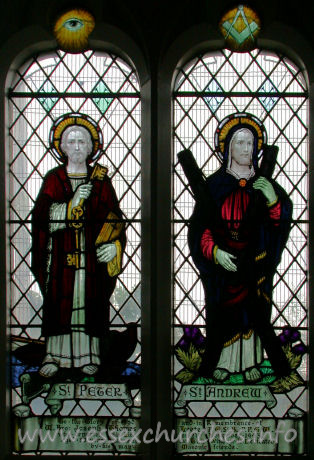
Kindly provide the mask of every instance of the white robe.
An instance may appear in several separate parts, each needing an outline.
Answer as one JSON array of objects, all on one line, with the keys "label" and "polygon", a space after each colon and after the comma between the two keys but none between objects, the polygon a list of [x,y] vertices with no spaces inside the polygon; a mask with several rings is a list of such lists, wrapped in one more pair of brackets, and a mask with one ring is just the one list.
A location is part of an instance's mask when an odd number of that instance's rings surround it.
[{"label": "white robe", "polygon": [[248,369],[259,365],[263,360],[263,351],[260,338],[253,332],[251,336],[247,339],[242,337],[231,344],[224,347],[221,353],[217,368],[227,370],[231,373],[243,372]]},{"label": "white robe", "polygon": [[[48,337],[46,344],[46,354],[43,363],[56,363],[59,367],[68,368],[78,368],[91,364],[96,365],[100,364],[99,338],[90,336],[85,333],[85,258],[84,250],[85,248],[85,237],[84,232],[80,232],[80,248],[82,252],[80,256],[80,269],[76,270],[75,275],[72,312],[71,321],[71,333]],[[66,227],[67,203],[52,203],[50,210],[50,216],[51,222],[49,226],[50,233],[61,230]],[[86,182],[86,176],[80,175],[79,177],[69,176],[73,192],[80,185]],[[48,261],[48,266],[50,265],[50,261]]]}]

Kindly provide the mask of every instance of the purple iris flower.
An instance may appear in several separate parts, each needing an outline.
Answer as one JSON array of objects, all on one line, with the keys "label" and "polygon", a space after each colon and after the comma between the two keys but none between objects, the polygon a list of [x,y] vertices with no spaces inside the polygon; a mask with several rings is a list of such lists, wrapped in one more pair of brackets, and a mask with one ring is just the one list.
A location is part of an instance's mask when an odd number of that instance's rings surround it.
[{"label": "purple iris flower", "polygon": [[205,341],[205,339],[201,332],[199,328],[194,326],[188,326],[184,327],[184,333],[183,337],[179,340],[178,347],[179,347],[186,351],[190,348],[190,344],[192,344],[197,348],[198,348],[202,347]]},{"label": "purple iris flower", "polygon": [[292,351],[295,353],[293,354],[300,355],[306,353],[307,349],[307,347],[302,343],[295,345],[292,349]]},{"label": "purple iris flower", "polygon": [[[291,344],[292,344],[300,340],[301,338],[300,332],[295,328],[294,328],[288,326],[284,327],[282,332],[278,337],[282,345]],[[293,346],[291,350],[296,355],[301,355],[307,352],[307,348],[302,342]]]},{"label": "purple iris flower", "polygon": [[293,343],[299,340],[300,340],[300,333],[296,328],[292,328],[288,326],[284,327],[282,333],[279,335],[279,339],[283,346],[284,345],[288,343]]}]

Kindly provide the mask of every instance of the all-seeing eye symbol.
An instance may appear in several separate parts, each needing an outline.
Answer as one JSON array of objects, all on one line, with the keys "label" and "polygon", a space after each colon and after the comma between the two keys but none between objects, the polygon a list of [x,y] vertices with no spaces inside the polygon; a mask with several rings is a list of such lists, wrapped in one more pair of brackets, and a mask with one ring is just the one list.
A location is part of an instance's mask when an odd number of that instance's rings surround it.
[{"label": "all-seeing eye symbol", "polygon": [[54,27],[54,34],[60,48],[65,51],[74,52],[80,52],[88,48],[88,38],[93,29],[94,29],[95,23],[94,17],[88,11],[81,9],[73,9],[61,15],[57,20]]}]

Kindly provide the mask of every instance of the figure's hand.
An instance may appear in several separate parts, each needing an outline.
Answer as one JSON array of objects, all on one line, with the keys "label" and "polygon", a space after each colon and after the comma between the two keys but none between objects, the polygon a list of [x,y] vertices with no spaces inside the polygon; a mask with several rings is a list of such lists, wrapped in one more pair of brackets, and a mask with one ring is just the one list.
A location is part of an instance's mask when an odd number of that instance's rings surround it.
[{"label": "figure's hand", "polygon": [[260,190],[263,194],[268,202],[268,203],[272,203],[277,200],[277,196],[273,187],[269,180],[268,180],[264,177],[259,177],[253,184],[253,188],[256,190]]},{"label": "figure's hand", "polygon": [[78,187],[75,192],[72,201],[72,207],[74,207],[78,205],[81,199],[87,200],[90,195],[92,190],[93,185],[91,184],[83,184]]},{"label": "figure's hand", "polygon": [[235,272],[237,271],[237,267],[232,261],[232,259],[236,259],[236,256],[233,255],[223,250],[219,249],[217,249],[216,255],[216,259],[218,263],[219,264],[228,271],[232,271]]},{"label": "figure's hand", "polygon": [[115,243],[111,243],[107,244],[103,244],[98,247],[97,246],[96,253],[98,262],[103,262],[107,263],[111,261],[117,254],[117,251]]}]

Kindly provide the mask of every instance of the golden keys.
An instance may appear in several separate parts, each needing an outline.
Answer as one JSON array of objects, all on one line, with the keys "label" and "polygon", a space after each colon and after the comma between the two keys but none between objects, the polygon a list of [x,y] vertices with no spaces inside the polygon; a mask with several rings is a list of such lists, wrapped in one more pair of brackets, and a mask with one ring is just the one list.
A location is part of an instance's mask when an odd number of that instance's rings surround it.
[{"label": "golden keys", "polygon": [[84,212],[82,207],[80,203],[79,205],[74,207],[72,210],[72,219],[73,219],[70,224],[70,226],[75,227],[73,228],[78,229],[82,227],[83,223],[82,221],[79,221],[82,216],[83,216]]},{"label": "golden keys", "polygon": [[[72,209],[71,214],[72,219],[69,223],[70,227],[74,228],[75,232],[75,254],[67,254],[67,262],[68,266],[75,266],[77,269],[80,268],[80,231],[83,227],[83,223],[82,219],[84,214],[84,208],[83,210],[84,202],[84,198],[82,198],[77,206]],[[90,183],[95,179],[102,181],[107,173],[108,169],[106,167],[96,164],[93,169],[89,182]],[[110,229],[110,235],[113,231],[113,228]],[[118,230],[119,233],[122,230]]]},{"label": "golden keys", "polygon": [[70,253],[68,254],[67,255],[67,265],[70,266],[74,266],[75,268],[79,268],[79,254],[77,253]]},{"label": "golden keys", "polygon": [[90,178],[90,181],[94,179],[98,179],[98,180],[102,181],[107,173],[108,170],[109,169],[97,163],[94,167]]},{"label": "golden keys", "polygon": [[[72,210],[72,221],[70,224],[70,226],[76,229],[82,228],[83,224],[84,223],[80,222],[75,222],[80,220],[84,213],[83,207],[84,203],[85,200],[82,198],[77,206],[75,206]],[[108,169],[106,167],[102,166],[97,163],[94,167],[92,173],[90,177],[89,183],[90,183],[95,179],[102,181],[105,177],[107,173]]]}]

